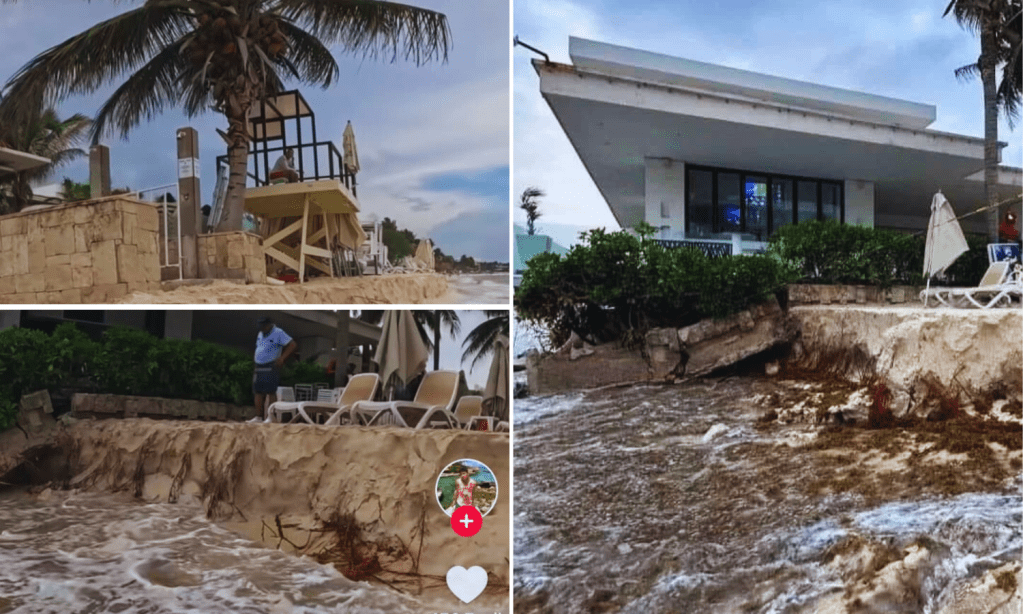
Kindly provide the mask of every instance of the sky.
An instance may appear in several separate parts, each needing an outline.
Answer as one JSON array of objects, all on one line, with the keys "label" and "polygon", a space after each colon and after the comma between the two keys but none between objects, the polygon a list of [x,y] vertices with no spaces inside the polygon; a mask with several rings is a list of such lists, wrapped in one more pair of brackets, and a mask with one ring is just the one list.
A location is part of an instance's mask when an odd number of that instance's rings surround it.
[{"label": "sky", "polygon": [[[442,336],[440,346],[440,370],[464,370],[469,388],[482,390],[486,383],[492,360],[492,354],[476,362],[475,368],[472,364],[472,356],[462,362],[462,355],[465,349],[462,345],[469,332],[488,318],[482,310],[457,310],[456,313],[460,320],[460,329],[457,335],[452,336],[446,326],[442,330]],[[427,366],[428,370],[433,370],[433,353],[431,349]]]},{"label": "sky", "polygon": [[[937,116],[932,129],[983,138],[983,100],[980,80],[958,81],[953,70],[977,60],[980,39],[960,27],[951,17],[941,18],[948,0],[904,0],[897,2],[874,0],[775,1],[768,4],[735,1],[641,0],[627,3],[592,0],[515,0],[513,31],[522,41],[547,53],[554,62],[572,64],[568,54],[569,35],[578,37],[788,78],[936,105]],[[578,231],[591,227],[619,228],[607,206],[539,91],[539,81],[530,61],[537,55],[521,46],[513,54],[514,161],[513,192],[516,200],[526,187],[537,186],[546,192],[536,230],[566,246],[578,242]],[[1003,118],[999,125],[999,139],[1010,144],[1003,151],[1002,164],[1023,168],[1023,132],[1018,125],[1012,133]],[[515,206],[514,222],[525,226],[525,213]]]},{"label": "sky", "polygon": [[[286,86],[299,87],[316,115],[318,138],[334,140],[339,149],[346,120],[351,120],[356,136],[361,168],[358,178],[362,220],[391,218],[420,237],[428,237],[447,254],[508,262],[509,126],[509,13],[506,1],[409,0],[415,6],[440,11],[448,17],[453,40],[447,63],[433,62],[419,67],[399,59],[395,63],[345,55],[340,48],[333,48],[341,79],[327,90],[286,81]],[[203,203],[210,203],[215,182],[215,158],[227,152],[215,128],[226,129],[226,118],[213,112],[189,119],[177,108],[137,127],[126,142],[112,135],[102,141],[111,148],[112,186],[140,190],[176,182],[176,129],[190,125],[199,132]],[[0,10],[0,79],[4,83],[34,56],[97,23],[135,7],[139,2],[104,0],[22,0],[16,4],[4,4]],[[93,95],[72,98],[57,106],[62,117],[78,112],[93,116],[118,83],[107,85]],[[79,161],[58,172],[56,182],[67,176],[88,183],[88,161]]]}]

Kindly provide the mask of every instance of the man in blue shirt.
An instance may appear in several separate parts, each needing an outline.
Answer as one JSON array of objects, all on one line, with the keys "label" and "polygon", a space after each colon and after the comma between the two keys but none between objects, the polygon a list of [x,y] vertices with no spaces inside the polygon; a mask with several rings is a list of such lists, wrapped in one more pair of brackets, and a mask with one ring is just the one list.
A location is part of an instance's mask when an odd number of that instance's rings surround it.
[{"label": "man in blue shirt", "polygon": [[257,322],[260,330],[257,336],[254,359],[255,367],[253,382],[253,392],[257,414],[268,418],[268,407],[276,401],[276,393],[280,378],[280,371],[286,360],[295,350],[297,346],[294,340],[281,329],[276,327],[272,319],[268,317],[261,317]]}]

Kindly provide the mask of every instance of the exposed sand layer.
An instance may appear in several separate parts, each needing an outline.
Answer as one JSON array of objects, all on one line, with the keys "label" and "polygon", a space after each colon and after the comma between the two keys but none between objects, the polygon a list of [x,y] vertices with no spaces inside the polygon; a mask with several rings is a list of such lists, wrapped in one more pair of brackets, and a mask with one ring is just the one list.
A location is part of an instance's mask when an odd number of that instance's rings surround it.
[{"label": "exposed sand layer", "polygon": [[934,397],[950,397],[963,406],[971,405],[984,415],[996,400],[1004,400],[1018,406],[1023,395],[1023,309],[969,310],[902,307],[807,306],[794,308],[789,312],[799,323],[803,335],[794,352],[795,363],[808,369],[831,372],[853,382],[882,381],[891,392],[890,408],[897,418],[909,413],[925,416],[932,412]]},{"label": "exposed sand layer", "polygon": [[[499,609],[507,606],[509,580],[509,435],[451,431],[414,431],[410,429],[235,423],[206,423],[130,419],[80,422],[70,429],[74,488],[128,492],[145,501],[199,503],[209,517],[266,544],[301,553],[333,565],[350,579],[382,581],[404,592],[421,595],[426,602],[452,607],[460,605],[446,588],[445,575],[453,565],[484,567],[488,574],[488,589],[471,605],[475,608]],[[470,539],[457,536],[435,499],[435,482],[443,466],[462,458],[478,459],[492,468],[500,490],[495,508],[485,517],[482,530]]]},{"label": "exposed sand layer", "polygon": [[374,275],[346,278],[317,278],[303,284],[292,283],[284,285],[256,284],[246,285],[219,280],[201,285],[179,287],[172,290],[148,293],[134,292],[117,302],[135,304],[417,304],[431,302],[448,294],[448,280],[444,275],[423,273],[419,274]]}]

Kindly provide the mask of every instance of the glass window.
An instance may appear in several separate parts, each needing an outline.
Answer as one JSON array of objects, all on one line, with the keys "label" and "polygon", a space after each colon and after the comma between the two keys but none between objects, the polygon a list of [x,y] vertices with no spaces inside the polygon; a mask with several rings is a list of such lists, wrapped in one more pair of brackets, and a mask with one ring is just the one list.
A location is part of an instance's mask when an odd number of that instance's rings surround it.
[{"label": "glass window", "polygon": [[746,232],[755,236],[757,241],[767,240],[768,224],[767,179],[762,176],[746,176],[745,181],[745,190]]},{"label": "glass window", "polygon": [[817,181],[799,181],[797,186],[798,206],[798,221],[814,220],[818,219],[817,210]]},{"label": "glass window", "polygon": [[772,179],[772,195],[773,199],[772,208],[772,232],[781,227],[793,223],[793,212],[794,208],[793,197],[793,181],[786,179]]},{"label": "glass window", "polygon": [[742,227],[742,221],[740,191],[740,174],[734,173],[718,172],[718,187],[717,230],[723,233],[740,232]]},{"label": "glass window", "polygon": [[688,171],[687,192],[687,235],[695,237],[710,237],[713,232],[713,175],[712,171],[696,170]]},{"label": "glass window", "polygon": [[821,182],[821,189],[822,219],[841,221],[840,185],[828,182]]}]

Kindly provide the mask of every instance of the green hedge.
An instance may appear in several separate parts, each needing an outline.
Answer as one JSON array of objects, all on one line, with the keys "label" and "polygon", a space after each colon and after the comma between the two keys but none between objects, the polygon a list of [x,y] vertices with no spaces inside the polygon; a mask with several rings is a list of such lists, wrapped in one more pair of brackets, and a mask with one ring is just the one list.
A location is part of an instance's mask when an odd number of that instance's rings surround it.
[{"label": "green hedge", "polygon": [[[821,284],[852,284],[871,285],[886,288],[896,284],[917,285],[925,282],[922,271],[926,237],[889,230],[842,224],[835,221],[811,221],[783,227],[771,237],[768,252],[786,262],[797,271],[801,282]],[[967,236],[970,251],[959,258],[948,271],[948,279],[941,281],[942,285],[976,285],[988,266],[985,237]]]},{"label": "green hedge", "polygon": [[767,299],[795,278],[788,266],[776,257],[762,255],[735,256],[710,259],[697,249],[666,249],[650,238],[651,228],[642,227],[639,237],[624,231],[608,233],[601,228],[582,234],[584,244],[574,246],[565,256],[548,253],[540,254],[530,259],[515,297],[517,311],[522,318],[547,326],[555,345],[564,342],[573,331],[589,341],[634,340],[651,327],[681,327],[707,317],[724,317]]},{"label": "green hedge", "polygon": [[[251,389],[253,362],[251,356],[207,342],[156,338],[142,330],[115,327],[107,330],[98,343],[70,323],[63,323],[50,335],[36,330],[13,328],[0,331],[0,431],[13,425],[22,394],[45,388],[53,392],[59,389],[222,402],[246,405],[253,403]],[[327,378],[323,367],[308,363],[292,363],[282,374],[282,382],[286,385],[302,382],[326,382]]]}]

